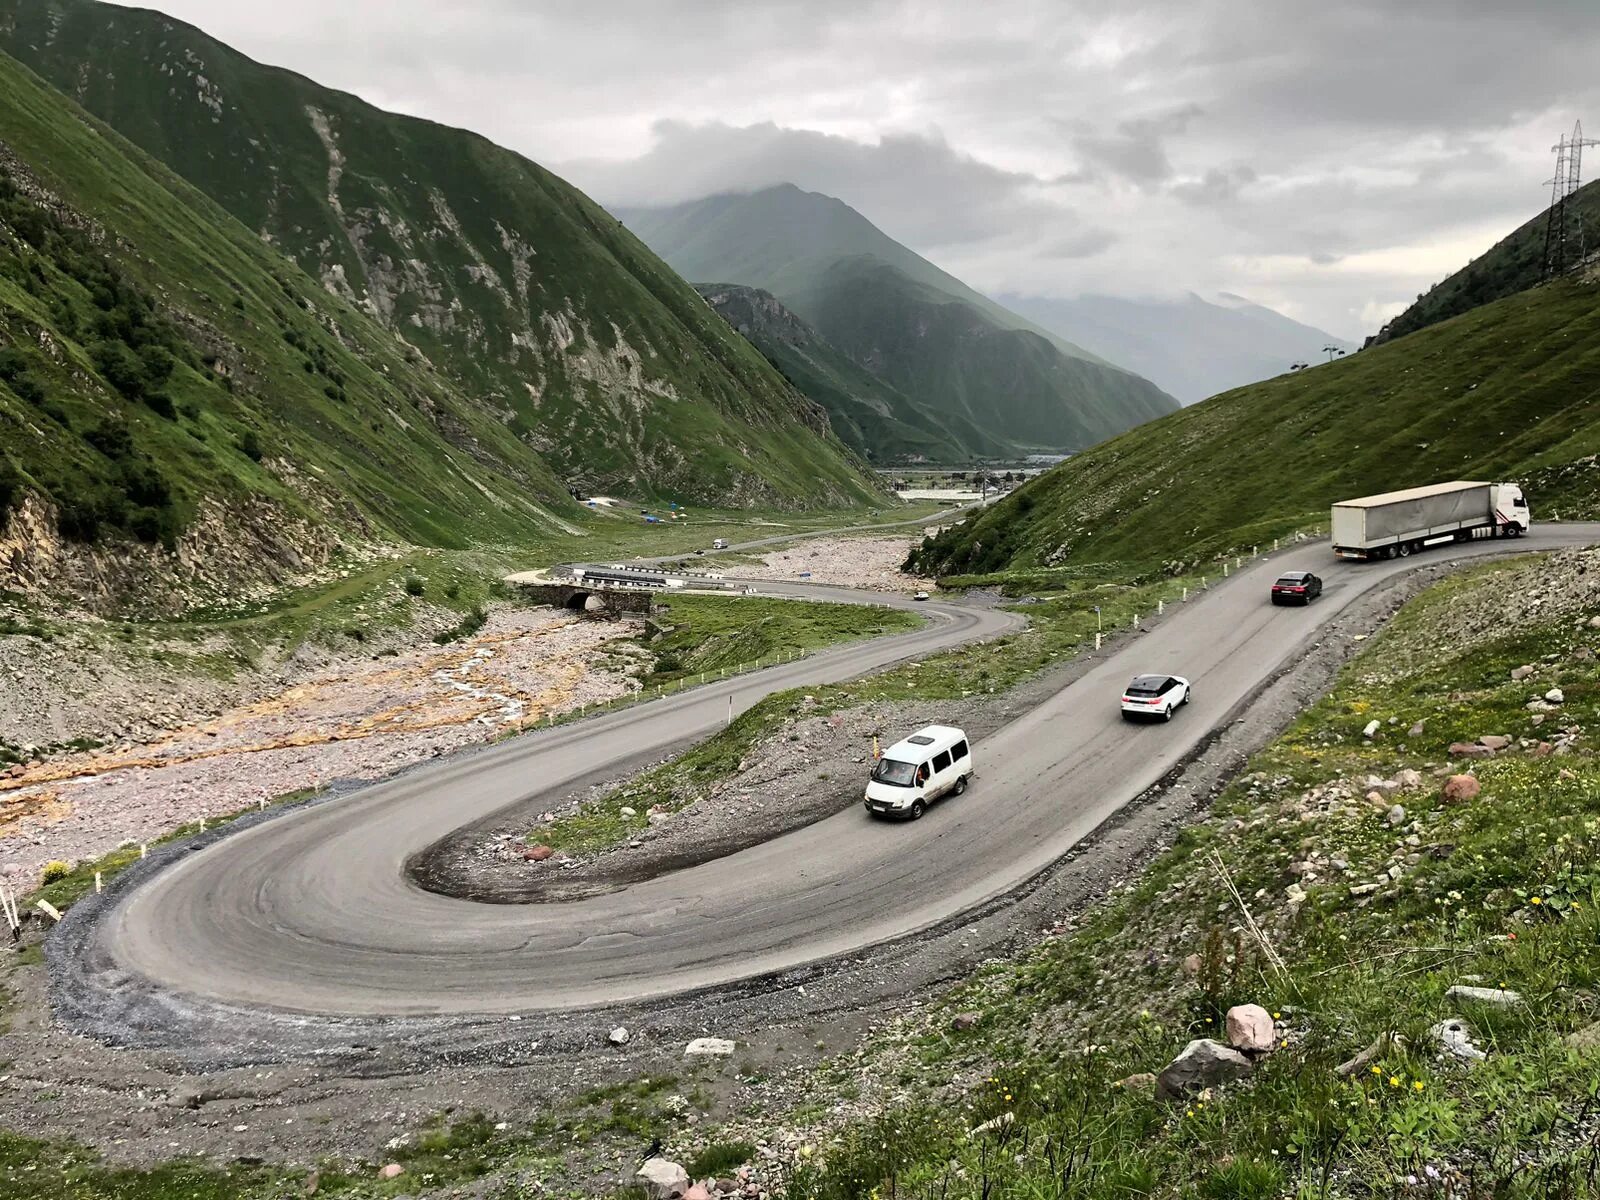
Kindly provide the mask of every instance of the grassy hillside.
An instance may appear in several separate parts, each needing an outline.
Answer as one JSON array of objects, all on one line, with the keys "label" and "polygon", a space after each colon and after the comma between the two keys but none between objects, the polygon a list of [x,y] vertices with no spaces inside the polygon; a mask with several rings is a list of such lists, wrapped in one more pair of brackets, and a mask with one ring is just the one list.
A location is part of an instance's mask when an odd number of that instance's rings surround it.
[{"label": "grassy hillside", "polygon": [[[28,516],[11,524],[6,587],[48,578],[63,545],[125,542],[185,551],[187,569],[230,554],[245,578],[318,556],[344,535],[457,547],[470,538],[547,536],[563,527],[564,490],[540,459],[491,414],[461,398],[421,357],[312,281],[202,196],[102,128],[15,62],[0,54],[0,480],[0,515]],[[136,570],[120,583],[134,593],[149,580]]]},{"label": "grassy hillside", "polygon": [[[785,1195],[793,1200],[851,1200],[858,1197],[1197,1197],[1203,1200],[1270,1200],[1277,1197],[1508,1198],[1595,1196],[1596,1096],[1600,1089],[1600,876],[1594,745],[1569,716],[1528,712],[1527,697],[1559,686],[1567,714],[1600,696],[1593,641],[1576,598],[1597,566],[1592,554],[1476,571],[1445,582],[1414,601],[1317,702],[1148,867],[1083,907],[1019,957],[989,959],[964,982],[806,1082]],[[1224,1083],[1220,1073],[1163,1097],[1156,1078],[1196,1038],[1228,1043],[1227,1012],[1258,1005],[1263,1046]],[[1509,749],[1445,766],[1450,743],[1506,735]],[[749,1120],[683,1137],[672,1149],[694,1150],[704,1137],[770,1137],[765,1125]],[[1468,1062],[1442,1048],[1438,1026],[1455,1021],[1480,1058]],[[1446,792],[1444,775],[1470,771],[1468,784]],[[1526,663],[1533,678],[1514,682],[1509,671]],[[1369,719],[1387,731],[1363,740]]]},{"label": "grassy hillside", "polygon": [[[1418,297],[1415,303],[1384,326],[1375,340],[1382,343],[1461,314],[1474,308],[1534,286],[1542,281],[1547,222],[1547,213],[1542,211],[1461,270],[1443,280]],[[1600,184],[1592,183],[1581,188],[1569,202],[1585,230],[1588,251],[1600,250]],[[1569,224],[1575,221],[1569,208]],[[1575,226],[1569,225],[1569,238]]]},{"label": "grassy hillside", "polygon": [[767,292],[739,285],[703,284],[697,288],[716,311],[761,352],[797,389],[827,409],[833,431],[856,452],[877,461],[926,460],[945,463],[961,461],[965,456],[960,446],[983,439],[982,430],[968,426],[958,436],[914,401],[846,356]]},{"label": "grassy hillside", "polygon": [[[724,195],[665,209],[624,209],[622,216],[658,253],[689,279],[738,283],[768,291],[859,364],[952,427],[968,453],[989,456],[1081,448],[1173,409],[1177,403],[1143,378],[1104,363],[1086,351],[1005,309],[891,239],[841,201],[786,185],[744,196]],[[955,426],[971,423],[973,435]]]},{"label": "grassy hillside", "polygon": [[541,167],[469,133],[388,113],[288,72],[257,64],[193,28],[155,13],[77,0],[0,0],[0,47],[21,59],[295,261],[326,290],[389,329],[526,449],[539,452],[568,482],[721,504],[756,503],[790,506],[859,502],[874,488],[827,430],[824,413],[793,390],[653,254],[598,206]]},{"label": "grassy hillside", "polygon": [[987,511],[925,543],[913,557],[920,570],[947,575],[1118,561],[1139,567],[1201,562],[1218,552],[1327,522],[1329,504],[1341,498],[1454,478],[1519,479],[1528,490],[1536,518],[1593,512],[1600,501],[1600,419],[1600,288],[1569,280],[1517,294],[1416,334],[1333,363],[1224,394],[1105,443],[1040,476]]}]

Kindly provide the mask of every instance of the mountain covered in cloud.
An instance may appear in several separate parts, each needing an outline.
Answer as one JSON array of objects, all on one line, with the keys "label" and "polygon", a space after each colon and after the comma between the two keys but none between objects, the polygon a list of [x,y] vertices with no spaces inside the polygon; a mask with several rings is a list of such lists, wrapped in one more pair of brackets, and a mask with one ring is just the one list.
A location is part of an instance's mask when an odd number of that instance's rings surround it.
[{"label": "mountain covered in cloud", "polygon": [[1144,376],[1185,405],[1283,373],[1294,363],[1325,361],[1324,347],[1332,345],[1349,352],[1355,345],[1238,296],[1224,293],[1210,301],[1192,293],[1174,299],[1139,299],[1089,295],[1068,299],[1001,294],[995,298],[1009,309],[1111,361]]},{"label": "mountain covered in cloud", "polygon": [[745,194],[718,195],[666,208],[617,208],[623,222],[687,279],[702,283],[738,284],[767,291],[835,348],[937,419],[969,456],[994,457],[1080,450],[1175,408],[1176,402],[1148,380],[1107,361],[984,296],[894,240],[849,206],[834,198],[784,185]]}]

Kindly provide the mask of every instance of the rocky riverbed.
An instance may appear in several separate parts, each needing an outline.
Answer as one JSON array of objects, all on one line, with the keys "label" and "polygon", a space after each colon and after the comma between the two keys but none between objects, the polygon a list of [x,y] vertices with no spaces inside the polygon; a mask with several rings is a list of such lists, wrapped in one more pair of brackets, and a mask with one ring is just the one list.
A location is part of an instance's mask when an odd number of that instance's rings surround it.
[{"label": "rocky riverbed", "polygon": [[392,649],[374,658],[334,663],[285,688],[198,721],[185,722],[98,748],[19,764],[0,772],[0,875],[20,891],[32,890],[49,860],[76,862],[280,795],[342,779],[380,777],[417,762],[622,693],[637,649],[618,644],[640,632],[636,622],[587,622],[571,614],[507,607],[494,609],[481,631],[457,643]]}]

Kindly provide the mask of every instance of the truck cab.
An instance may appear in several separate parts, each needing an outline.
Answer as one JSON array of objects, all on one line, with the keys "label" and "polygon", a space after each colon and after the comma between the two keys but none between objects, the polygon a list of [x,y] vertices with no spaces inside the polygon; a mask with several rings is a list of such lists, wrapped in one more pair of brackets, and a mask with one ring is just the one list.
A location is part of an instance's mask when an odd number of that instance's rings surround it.
[{"label": "truck cab", "polygon": [[1512,483],[1499,483],[1495,489],[1495,510],[1497,519],[1504,532],[1513,536],[1527,533],[1531,523],[1530,510],[1525,496],[1519,485]]}]

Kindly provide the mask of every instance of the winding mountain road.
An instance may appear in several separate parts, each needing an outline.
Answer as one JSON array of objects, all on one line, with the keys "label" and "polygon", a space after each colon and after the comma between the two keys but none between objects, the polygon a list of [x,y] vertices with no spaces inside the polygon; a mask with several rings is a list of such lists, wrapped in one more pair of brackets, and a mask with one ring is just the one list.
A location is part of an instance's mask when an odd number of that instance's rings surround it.
[{"label": "winding mountain road", "polygon": [[[581,901],[529,906],[479,904],[425,891],[407,877],[407,860],[456,828],[585,776],[716,729],[728,714],[777,689],[841,678],[1015,627],[1007,612],[934,602],[916,606],[932,623],[912,633],[832,649],[803,660],[607,716],[528,736],[248,828],[185,856],[115,899],[89,932],[90,986],[140,986],[229,1006],[344,1017],[500,1013],[571,1009],[642,1001],[830,958],[924,929],[1024,883],[1157,781],[1301,652],[1339,611],[1394,576],[1417,565],[1506,551],[1506,543],[1481,541],[1395,562],[1340,564],[1320,542],[1259,561],[1173,611],[1148,632],[1112,647],[1086,674],[976,748],[977,777],[966,795],[940,803],[915,824],[874,823],[859,806],[725,858]],[[1194,680],[1195,700],[1168,724],[1127,725],[1114,702],[1127,677],[1141,671],[1176,671]],[[1270,578],[1293,568],[1316,569],[1328,581],[1325,597],[1309,608],[1275,608],[1266,601]],[[1600,541],[1600,525],[1536,527],[1527,550]],[[788,594],[837,597],[829,588],[784,587]]]}]

